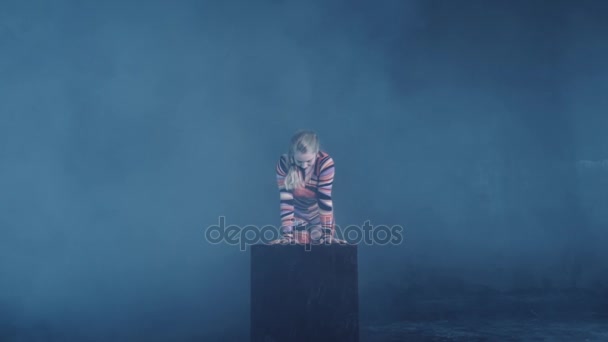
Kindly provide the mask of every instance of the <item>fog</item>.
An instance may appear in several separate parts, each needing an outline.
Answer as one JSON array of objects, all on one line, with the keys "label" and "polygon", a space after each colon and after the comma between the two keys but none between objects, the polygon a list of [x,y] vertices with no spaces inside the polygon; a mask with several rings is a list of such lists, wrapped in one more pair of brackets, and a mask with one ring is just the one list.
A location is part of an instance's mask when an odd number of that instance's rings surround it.
[{"label": "fog", "polygon": [[0,341],[191,340],[197,338],[212,340],[221,330],[246,337],[249,309],[249,254],[232,245],[208,243],[204,230],[225,216],[228,225],[279,225],[275,165],[296,129],[312,129],[318,133],[323,147],[335,160],[334,205],[337,225],[402,225],[404,241],[397,245],[360,245],[359,250],[361,316],[368,320],[399,314],[391,304],[413,285],[432,290],[438,283],[494,290],[576,288],[608,292],[608,191],[608,118],[605,91],[608,81],[607,5],[600,1],[493,1],[278,1],[51,1],[4,0],[0,4]]}]

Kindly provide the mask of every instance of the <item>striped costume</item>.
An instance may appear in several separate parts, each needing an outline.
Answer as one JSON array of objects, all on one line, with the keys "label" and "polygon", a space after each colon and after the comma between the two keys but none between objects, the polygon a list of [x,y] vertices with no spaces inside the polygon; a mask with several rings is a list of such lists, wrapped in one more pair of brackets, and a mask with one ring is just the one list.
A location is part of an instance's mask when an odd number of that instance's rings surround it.
[{"label": "striped costume", "polygon": [[[332,198],[332,188],[334,177],[334,161],[325,151],[318,151],[310,178],[305,187],[286,191],[284,184],[288,169],[288,156],[285,154],[281,156],[276,166],[277,182],[280,194],[281,233],[285,236],[294,238],[299,242],[310,243],[310,233],[314,230],[320,230],[322,237],[334,236],[334,218]],[[304,171],[298,168],[298,169],[304,179]]]}]

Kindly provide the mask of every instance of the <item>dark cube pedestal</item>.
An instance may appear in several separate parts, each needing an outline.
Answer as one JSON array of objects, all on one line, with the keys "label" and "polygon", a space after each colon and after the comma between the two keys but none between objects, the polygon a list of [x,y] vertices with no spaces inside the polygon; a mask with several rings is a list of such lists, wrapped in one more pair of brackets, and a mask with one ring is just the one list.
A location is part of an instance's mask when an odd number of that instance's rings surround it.
[{"label": "dark cube pedestal", "polygon": [[312,341],[359,342],[359,319],[357,251],[357,245],[326,245],[316,246],[288,245],[253,245],[251,249],[251,342],[295,342]]}]

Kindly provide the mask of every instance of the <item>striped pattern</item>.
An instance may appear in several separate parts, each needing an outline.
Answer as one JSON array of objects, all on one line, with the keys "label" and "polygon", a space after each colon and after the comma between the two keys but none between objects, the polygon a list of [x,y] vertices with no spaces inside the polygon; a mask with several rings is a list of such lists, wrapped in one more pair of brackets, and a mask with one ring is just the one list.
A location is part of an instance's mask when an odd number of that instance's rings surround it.
[{"label": "striped pattern", "polygon": [[293,236],[293,227],[300,226],[321,227],[323,236],[334,235],[334,219],[332,195],[332,191],[335,169],[333,160],[325,151],[320,151],[317,156],[313,173],[304,187],[289,191],[285,189],[285,179],[288,169],[287,154],[281,156],[276,166],[277,183],[280,194],[280,205],[281,231],[284,235]]}]

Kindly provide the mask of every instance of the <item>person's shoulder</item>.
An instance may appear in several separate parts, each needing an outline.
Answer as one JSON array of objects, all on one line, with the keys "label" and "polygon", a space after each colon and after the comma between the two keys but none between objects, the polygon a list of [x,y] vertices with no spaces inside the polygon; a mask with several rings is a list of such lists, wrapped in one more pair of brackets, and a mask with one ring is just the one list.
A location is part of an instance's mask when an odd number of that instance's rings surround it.
[{"label": "person's shoulder", "polygon": [[278,170],[286,172],[288,169],[288,155],[286,154],[281,154],[279,158],[276,166]]},{"label": "person's shoulder", "polygon": [[321,150],[318,153],[318,159],[322,161],[325,160],[333,159],[330,154],[327,151]]},{"label": "person's shoulder", "polygon": [[321,150],[318,154],[318,164],[321,169],[325,169],[334,166],[334,161],[330,154],[326,151]]}]

